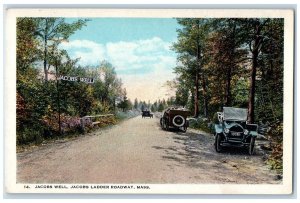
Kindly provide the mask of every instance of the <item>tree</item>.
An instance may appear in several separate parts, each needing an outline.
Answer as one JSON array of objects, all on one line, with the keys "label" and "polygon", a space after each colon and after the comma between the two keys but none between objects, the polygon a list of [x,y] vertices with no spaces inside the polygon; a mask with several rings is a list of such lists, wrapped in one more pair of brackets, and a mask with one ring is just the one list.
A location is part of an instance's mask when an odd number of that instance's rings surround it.
[{"label": "tree", "polygon": [[132,108],[132,103],[130,101],[129,99],[128,101],[126,89],[124,89],[122,95],[123,93],[122,98],[121,102],[118,104],[118,107],[122,109],[122,111],[125,111]]},{"label": "tree", "polygon": [[123,97],[122,83],[121,79],[118,78],[114,67],[110,63],[106,61],[102,61],[100,65],[99,71],[100,77],[103,83],[103,84],[100,95],[99,95],[101,99],[102,103],[114,104],[113,105],[113,109],[115,108],[115,104],[123,100],[122,96]]},{"label": "tree", "polygon": [[43,45],[43,57],[42,55],[44,69],[45,81],[48,81],[48,72],[50,67],[46,65],[48,65],[48,60],[49,58],[48,53],[49,45],[51,45],[54,43],[58,44],[62,41],[66,40],[77,30],[82,28],[85,24],[87,20],[80,19],[72,23],[67,23],[65,22],[65,18],[52,18],[46,17],[48,18],[37,18],[37,28],[35,31],[36,35],[38,35]]},{"label": "tree", "polygon": [[151,112],[155,112],[156,110],[155,111],[155,106],[153,105],[152,104],[150,110],[151,108]]},{"label": "tree", "polygon": [[[249,113],[248,117],[250,122],[254,122],[254,119],[261,117],[268,117],[267,120],[281,118],[282,112],[277,109],[282,109],[282,104],[283,52],[283,23],[282,19],[267,19],[263,18],[239,19],[235,18],[217,19],[194,19],[186,18],[177,20],[181,27],[178,31],[178,37],[177,42],[172,46],[178,55],[177,59],[178,63],[174,70],[177,75],[176,82],[176,103],[186,105],[194,112],[194,116],[198,116],[197,112],[202,113],[199,109],[203,108],[203,115],[208,116],[213,115],[213,111],[220,109],[224,106],[248,107]],[[271,89],[280,89],[280,96],[273,95]],[[248,97],[247,106],[245,102]],[[250,78],[249,82],[246,78]]]},{"label": "tree", "polygon": [[[16,66],[17,78],[16,101],[17,103],[16,108],[17,116],[16,114],[17,132],[17,144],[23,144],[36,139],[42,129],[40,121],[41,116],[43,115],[47,106],[45,105],[46,103],[43,99],[44,92],[40,83],[39,78],[39,72],[34,67],[34,62],[38,59],[39,53],[37,49],[39,47],[39,43],[36,37],[35,32],[37,25],[37,21],[33,18],[17,18],[17,25],[16,29],[17,31],[16,58],[17,68]],[[30,132],[26,129],[32,128],[35,132]]]},{"label": "tree", "polygon": [[284,39],[283,35],[284,31],[283,27],[284,24],[283,19],[271,19],[267,24],[264,30],[265,36],[263,40],[263,45],[261,49],[260,55],[258,59],[258,65],[256,86],[255,115],[255,120],[260,120],[272,122],[282,121],[283,109],[283,57]]},{"label": "tree", "polygon": [[207,20],[203,19],[194,19],[177,19],[178,23],[183,27],[177,30],[178,34],[178,38],[177,42],[173,45],[173,49],[178,53],[178,60],[182,65],[177,68],[177,73],[185,74],[186,76],[194,81],[194,86],[193,84],[194,92],[194,117],[198,117],[199,113],[199,104],[198,102],[200,97],[199,94],[200,85],[202,86],[203,104],[203,112],[204,116],[207,116],[207,109],[208,105],[207,96],[207,90],[206,77],[204,73],[202,68],[204,64],[204,55],[205,45],[204,43],[206,39],[207,35]]},{"label": "tree", "polygon": [[248,37],[247,42],[251,56],[251,61],[250,86],[249,94],[248,115],[248,119],[249,123],[254,123],[255,101],[256,78],[256,77],[259,64],[258,63],[260,53],[264,43],[264,41],[267,36],[266,27],[267,27],[269,22],[270,22],[270,19],[266,19],[262,18],[258,19],[256,18],[252,18],[254,19],[247,19],[241,20],[243,30]]},{"label": "tree", "polygon": [[158,105],[158,111],[161,112],[165,109],[163,108],[165,108],[163,103],[161,102],[159,102]]},{"label": "tree", "polygon": [[138,104],[139,106],[138,101],[138,99],[136,97],[134,101],[134,107],[133,105],[134,109],[138,109]]},{"label": "tree", "polygon": [[[236,84],[243,78],[248,77],[247,72],[245,69],[245,61],[246,63],[251,59],[247,56],[249,51],[244,47],[245,37],[242,32],[240,22],[236,19],[227,18],[225,19],[212,19],[208,20],[206,25],[208,31],[207,38],[205,42],[203,57],[204,61],[202,71],[206,77],[206,85],[207,89],[206,92],[208,103],[208,116],[211,117],[215,112],[217,110],[221,111],[223,106],[228,106],[245,107],[244,104],[240,104],[235,101],[236,96],[232,93],[232,89],[236,90]],[[240,87],[242,92],[247,87]]]},{"label": "tree", "polygon": [[152,106],[153,106],[154,110],[154,112],[156,112],[158,108],[158,103],[159,102],[155,101]]},{"label": "tree", "polygon": [[36,39],[36,35],[35,31],[37,28],[38,24],[35,18],[17,18],[17,33],[16,31],[17,39],[17,44],[16,48],[17,54],[17,61],[16,59],[17,65],[17,74],[22,71],[26,71],[27,68],[32,67],[32,64],[37,60],[39,56],[38,47],[40,45],[38,40]]}]

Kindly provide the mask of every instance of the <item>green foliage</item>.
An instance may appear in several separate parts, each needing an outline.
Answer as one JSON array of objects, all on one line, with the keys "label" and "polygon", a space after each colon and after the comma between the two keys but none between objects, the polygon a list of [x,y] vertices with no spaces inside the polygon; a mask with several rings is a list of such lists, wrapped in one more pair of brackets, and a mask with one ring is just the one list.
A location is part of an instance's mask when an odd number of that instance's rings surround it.
[{"label": "green foliage", "polygon": [[17,71],[17,75],[19,75],[26,71],[28,67],[30,67],[32,63],[38,59],[40,55],[38,48],[40,44],[40,42],[36,39],[36,35],[35,31],[36,31],[38,25],[38,21],[36,19],[32,18],[17,18],[17,33],[16,31],[17,39],[17,67],[18,67]]},{"label": "green foliage", "polygon": [[58,58],[61,56],[57,56],[58,46],[62,41],[66,41],[75,31],[81,29],[85,24],[88,21],[84,19],[80,19],[71,23],[65,22],[65,18],[50,18],[48,17],[44,18],[38,17],[40,18],[34,18],[34,22],[36,22],[36,26],[34,31],[36,38],[42,46],[39,46],[40,58],[43,62],[44,74],[44,78],[47,82],[49,79],[49,73],[51,65],[51,60],[53,63],[53,60],[58,61],[56,60],[62,61]]},{"label": "green foliage", "polygon": [[177,54],[178,66],[173,70],[179,75],[178,80],[181,85],[177,85],[176,100],[178,104],[185,106],[187,103],[187,96],[189,91],[194,93],[194,100],[193,98],[194,106],[193,111],[196,118],[199,114],[199,95],[201,90],[204,102],[203,103],[203,112],[206,118],[208,111],[208,102],[207,87],[206,80],[207,82],[206,72],[204,67],[207,59],[205,53],[207,49],[206,43],[209,32],[209,28],[208,25],[209,21],[208,19],[186,18],[177,19],[178,23],[183,27],[177,30],[178,34],[178,38],[177,42],[173,44],[173,49]]},{"label": "green foliage", "polygon": [[212,124],[207,118],[200,117],[198,118],[194,118],[189,120],[189,125],[191,128],[200,129],[206,132],[210,133],[214,133],[214,130]]},{"label": "green foliage", "polygon": [[[134,100],[134,104],[126,97],[126,92],[122,87],[122,81],[118,78],[113,65],[106,61],[102,61],[97,67],[90,66],[80,67],[77,63],[79,59],[72,60],[65,50],[59,50],[58,46],[63,40],[67,40],[75,31],[84,27],[86,20],[82,19],[68,23],[62,18],[17,18],[17,95],[17,144],[38,143],[49,137],[57,136],[57,116],[60,109],[63,122],[70,126],[78,122],[78,118],[87,115],[105,114],[117,112],[117,119],[123,119],[139,114],[139,110],[150,109],[154,112],[161,111],[172,105],[186,106],[197,117],[200,112],[202,118],[190,123],[192,127],[210,131],[210,120],[216,121],[215,113],[222,110],[223,106],[245,107],[254,107],[254,120],[269,124],[273,127],[268,136],[274,141],[274,149],[276,148],[269,160],[273,168],[280,168],[282,154],[281,153],[283,110],[283,51],[284,45],[283,31],[284,19],[229,19],[203,19],[183,18],[177,20],[181,27],[178,31],[178,38],[172,48],[177,54],[178,63],[174,70],[177,76],[175,80],[170,82],[176,90],[175,97],[156,101],[152,104],[149,102]],[[95,84],[88,84],[81,82],[59,81],[55,80],[56,75],[65,75],[85,77],[91,77],[95,79]],[[65,133],[76,133],[79,129],[66,127]],[[115,121],[102,120],[100,126],[104,126]],[[256,73],[251,75],[254,63],[256,67]],[[254,96],[254,104],[250,100],[250,95]],[[39,68],[43,62],[43,69]],[[255,42],[259,46],[254,46]]]},{"label": "green foliage", "polygon": [[283,110],[283,19],[252,18],[246,19],[235,19],[231,18],[221,19],[197,19],[185,18],[177,20],[181,27],[178,31],[178,35],[177,42],[173,44],[173,48],[178,54],[177,60],[178,64],[173,70],[177,75],[176,82],[176,103],[183,105],[190,109],[197,118],[196,108],[199,108],[199,112],[202,117],[206,117],[211,120],[215,112],[222,111],[222,106],[228,106],[248,108],[249,106],[254,111],[249,114],[249,118],[253,123],[253,117],[256,122],[259,121],[273,123],[277,120],[282,120]]},{"label": "green foliage", "polygon": [[237,107],[243,108],[247,108],[248,102],[249,89],[249,85],[248,81],[243,78],[238,78],[238,79],[235,84],[232,88],[232,106]]},{"label": "green foliage", "polygon": [[133,106],[131,102],[127,97],[126,89],[125,88],[121,99],[121,100],[118,105],[118,107],[124,111],[126,111],[133,108]]},{"label": "green foliage", "polygon": [[283,123],[279,121],[277,122],[271,126],[271,130],[269,131],[267,135],[272,142],[271,141],[271,145],[272,151],[267,160],[267,164],[273,169],[277,170],[280,173],[284,172],[283,171]]},{"label": "green foliage", "polygon": [[158,112],[162,112],[165,108],[165,104],[164,106],[163,102],[159,102],[157,110]]},{"label": "green foliage", "polygon": [[[217,117],[215,113],[218,111],[222,111],[222,107],[229,106],[245,108],[249,108],[248,122],[257,122],[268,123],[272,130],[268,134],[268,139],[272,141],[272,152],[267,162],[272,168],[282,172],[282,137],[283,133],[282,129],[283,113],[283,50],[284,46],[283,35],[283,19],[269,18],[229,19],[177,19],[182,28],[178,30],[178,38],[173,48],[178,54],[177,60],[179,65],[173,69],[177,75],[176,82],[176,102],[186,106],[194,113],[197,119],[191,120],[190,127],[198,128],[211,133],[211,125],[210,120],[217,124]],[[199,112],[203,114],[198,118],[195,107],[199,106]],[[199,82],[201,82],[201,88],[199,88]],[[205,120],[201,117],[209,117]],[[208,107],[204,106],[207,101]],[[208,109],[207,115],[205,109]],[[199,49],[201,53],[199,57]]]},{"label": "green foliage", "polygon": [[23,145],[32,143],[39,144],[43,141],[43,138],[44,128],[42,125],[38,125],[38,123],[26,123],[28,124],[21,126],[23,127],[22,131],[17,131],[17,145]]},{"label": "green foliage", "polygon": [[[80,19],[71,23],[66,23],[64,18],[18,18],[17,21],[17,126],[17,145],[33,143],[39,143],[45,139],[82,132],[80,125],[80,118],[87,115],[113,113],[118,110],[116,106],[118,102],[125,101],[126,105],[122,108],[126,110],[132,108],[132,104],[128,99],[124,99],[122,84],[121,80],[118,78],[113,65],[106,61],[102,61],[97,67],[82,67],[77,65],[78,59],[72,60],[66,51],[58,49],[58,45],[64,40],[66,40],[77,30],[82,28],[85,24],[86,20]],[[89,84],[82,82],[75,82],[60,80],[55,80],[58,75],[63,75],[94,78],[95,83]],[[115,123],[115,120],[109,118],[98,121],[100,127]],[[62,134],[60,134],[58,120],[60,111]],[[43,70],[40,65],[43,60],[44,64]]]}]

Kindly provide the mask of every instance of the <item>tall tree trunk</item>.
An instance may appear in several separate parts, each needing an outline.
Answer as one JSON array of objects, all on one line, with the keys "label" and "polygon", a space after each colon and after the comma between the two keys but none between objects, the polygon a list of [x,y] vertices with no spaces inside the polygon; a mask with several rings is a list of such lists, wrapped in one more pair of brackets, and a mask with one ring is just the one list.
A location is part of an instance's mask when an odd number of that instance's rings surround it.
[{"label": "tall tree trunk", "polygon": [[44,41],[44,69],[45,79],[46,83],[48,80],[48,76],[47,61],[47,45],[48,35],[47,37],[48,33],[48,22],[46,18],[45,21],[45,26]]},{"label": "tall tree trunk", "polygon": [[[199,97],[199,81],[201,66],[200,57],[200,42],[199,37],[198,35],[196,40],[197,46],[197,65],[196,69],[195,84],[195,92],[194,109],[194,117],[198,117],[199,115],[199,103],[198,105]],[[200,23],[198,19],[196,22],[198,30],[200,30]]]},{"label": "tall tree trunk", "polygon": [[255,30],[255,35],[253,47],[251,53],[252,51],[252,67],[251,71],[250,88],[249,100],[248,107],[248,119],[249,123],[254,123],[255,97],[255,86],[256,74],[258,66],[258,57],[262,43],[261,30],[264,25],[266,22],[263,24],[262,24],[258,22],[256,25]]},{"label": "tall tree trunk", "polygon": [[206,82],[204,74],[203,73],[202,80],[203,95],[203,99],[204,109],[203,108],[204,117],[206,117],[207,119],[208,113],[208,106],[207,95],[207,91]]},{"label": "tall tree trunk", "polygon": [[260,39],[258,38],[256,38],[254,44],[254,49],[252,52],[252,65],[250,83],[250,90],[248,108],[248,119],[249,123],[253,123],[254,121],[254,111],[255,93],[255,85],[256,75],[258,64],[258,53],[259,55],[258,48]]},{"label": "tall tree trunk", "polygon": [[47,39],[45,35],[44,43],[44,47],[45,45],[44,50],[44,67],[45,81],[48,81],[48,75],[47,60]]},{"label": "tall tree trunk", "polygon": [[229,67],[227,68],[226,83],[225,98],[225,106],[230,106],[231,104],[231,70],[232,72],[231,67]]},{"label": "tall tree trunk", "polygon": [[199,116],[199,107],[198,103],[199,99],[199,74],[197,71],[195,78],[195,86],[194,101],[194,116],[195,118]]},{"label": "tall tree trunk", "polygon": [[236,26],[235,22],[232,26],[232,30],[230,34],[230,41],[229,45],[230,53],[230,61],[227,68],[226,82],[225,99],[225,106],[231,106],[231,87],[232,71],[233,67],[235,67],[236,63],[235,65],[234,59],[236,56],[235,57],[236,41]]}]

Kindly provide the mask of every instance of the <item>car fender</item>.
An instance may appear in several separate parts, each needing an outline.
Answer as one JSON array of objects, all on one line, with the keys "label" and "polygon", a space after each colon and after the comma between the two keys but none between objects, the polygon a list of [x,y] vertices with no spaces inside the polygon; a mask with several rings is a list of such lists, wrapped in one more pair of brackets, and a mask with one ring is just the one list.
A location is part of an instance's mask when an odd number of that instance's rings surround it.
[{"label": "car fender", "polygon": [[214,128],[215,126],[215,132],[218,133],[222,133],[223,131],[223,129],[221,124],[215,124]]},{"label": "car fender", "polygon": [[250,131],[249,134],[250,135],[253,137],[257,137],[258,136],[258,132],[256,131]]}]

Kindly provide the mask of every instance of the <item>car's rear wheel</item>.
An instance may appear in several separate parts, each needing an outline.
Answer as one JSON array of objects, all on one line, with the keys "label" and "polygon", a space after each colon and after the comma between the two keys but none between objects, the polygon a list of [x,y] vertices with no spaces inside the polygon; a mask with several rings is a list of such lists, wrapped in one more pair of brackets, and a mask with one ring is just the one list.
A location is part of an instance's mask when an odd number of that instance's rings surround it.
[{"label": "car's rear wheel", "polygon": [[174,126],[179,127],[179,128],[184,126],[185,122],[185,120],[183,116],[179,115],[175,115],[173,118],[172,122]]},{"label": "car's rear wheel", "polygon": [[216,133],[215,138],[215,148],[216,152],[220,153],[222,151],[221,140],[221,135],[218,133]]},{"label": "car's rear wheel", "polygon": [[163,118],[160,118],[160,124],[162,129],[164,130],[164,125]]},{"label": "car's rear wheel", "polygon": [[249,154],[252,155],[254,154],[255,150],[255,137],[251,137],[249,148]]},{"label": "car's rear wheel", "polygon": [[169,130],[169,126],[167,120],[165,118],[164,123],[164,128],[167,132]]}]

